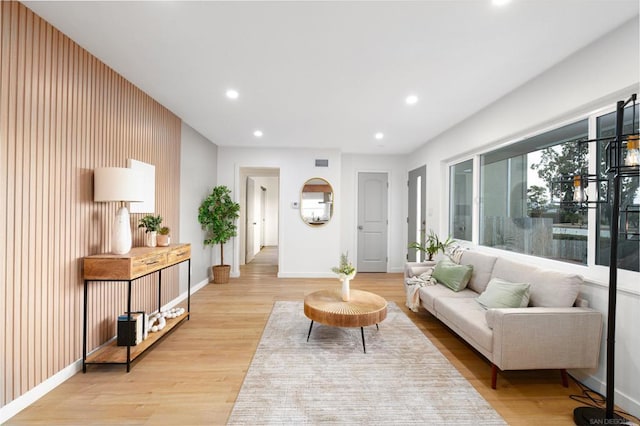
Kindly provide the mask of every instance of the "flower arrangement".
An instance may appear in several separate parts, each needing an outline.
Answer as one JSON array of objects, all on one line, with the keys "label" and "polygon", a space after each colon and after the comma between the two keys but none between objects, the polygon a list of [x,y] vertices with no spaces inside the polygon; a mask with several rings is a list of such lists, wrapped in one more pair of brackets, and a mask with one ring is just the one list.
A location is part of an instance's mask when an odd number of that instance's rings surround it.
[{"label": "flower arrangement", "polygon": [[353,265],[348,258],[348,252],[341,254],[340,259],[340,263],[338,267],[331,268],[332,272],[333,272],[339,275],[341,279],[346,277],[351,278],[355,275],[356,269]]}]

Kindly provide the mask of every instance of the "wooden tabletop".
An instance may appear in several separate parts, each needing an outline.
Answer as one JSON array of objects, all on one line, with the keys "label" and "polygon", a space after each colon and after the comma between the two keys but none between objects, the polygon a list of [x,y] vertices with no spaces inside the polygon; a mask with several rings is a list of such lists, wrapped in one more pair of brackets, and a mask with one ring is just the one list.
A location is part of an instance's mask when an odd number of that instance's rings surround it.
[{"label": "wooden tabletop", "polygon": [[340,288],[333,290],[323,290],[315,292],[305,296],[304,303],[304,312],[307,317],[312,320],[326,325],[340,327],[362,327],[377,324],[383,321],[387,315],[387,303],[385,299],[375,294],[365,291],[350,289],[350,300],[346,302],[342,300]]}]

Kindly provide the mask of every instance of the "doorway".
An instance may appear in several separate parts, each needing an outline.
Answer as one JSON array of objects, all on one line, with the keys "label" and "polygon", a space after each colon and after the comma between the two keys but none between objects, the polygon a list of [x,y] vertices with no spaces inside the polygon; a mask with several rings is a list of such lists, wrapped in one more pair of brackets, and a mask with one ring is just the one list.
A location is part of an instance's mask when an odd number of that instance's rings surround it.
[{"label": "doorway", "polygon": [[[408,216],[407,220],[408,226],[408,236],[407,245],[414,242],[423,242],[426,223],[426,164],[409,172],[408,189]],[[414,262],[420,262],[422,253],[415,249],[408,249],[407,261]]]},{"label": "doorway", "polygon": [[358,272],[387,272],[388,208],[388,174],[384,172],[360,172],[358,176],[358,204],[357,239],[358,243],[357,268]]},{"label": "doorway", "polygon": [[240,211],[238,239],[240,243],[239,264],[243,265],[255,262],[261,265],[269,265],[274,267],[274,273],[277,274],[277,267],[279,262],[278,253],[279,218],[279,169],[275,168],[240,168],[240,200],[241,207]]}]

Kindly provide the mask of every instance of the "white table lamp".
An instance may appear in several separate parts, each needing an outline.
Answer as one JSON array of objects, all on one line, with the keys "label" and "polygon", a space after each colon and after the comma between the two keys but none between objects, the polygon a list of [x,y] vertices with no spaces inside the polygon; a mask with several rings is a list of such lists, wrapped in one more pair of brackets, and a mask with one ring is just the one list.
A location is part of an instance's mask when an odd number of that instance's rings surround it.
[{"label": "white table lamp", "polygon": [[117,212],[113,225],[111,243],[111,252],[115,254],[126,254],[131,250],[132,244],[132,239],[131,228],[128,210],[124,204],[126,202],[137,202],[143,200],[141,176],[139,172],[129,168],[107,167],[94,169],[94,202],[121,202],[122,205]]}]

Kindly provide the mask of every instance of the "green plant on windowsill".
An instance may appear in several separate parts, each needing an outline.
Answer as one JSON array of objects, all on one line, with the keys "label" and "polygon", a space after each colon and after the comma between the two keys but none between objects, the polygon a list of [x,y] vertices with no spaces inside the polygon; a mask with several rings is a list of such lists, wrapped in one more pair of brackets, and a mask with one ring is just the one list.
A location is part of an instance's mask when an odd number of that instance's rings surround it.
[{"label": "green plant on windowsill", "polygon": [[433,261],[433,256],[440,252],[445,253],[446,249],[456,241],[449,236],[443,241],[441,241],[437,234],[433,230],[429,230],[429,234],[427,236],[424,230],[420,233],[422,233],[423,239],[422,243],[418,242],[414,242],[409,244],[408,248],[415,249],[427,254],[427,261]]}]

